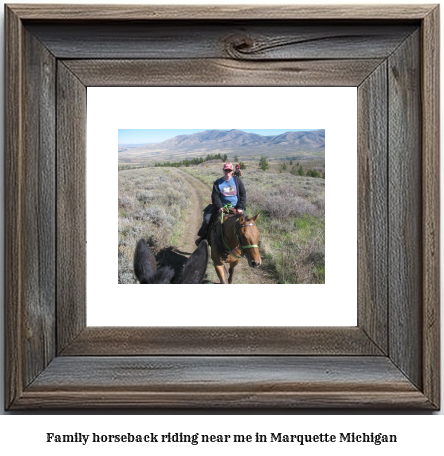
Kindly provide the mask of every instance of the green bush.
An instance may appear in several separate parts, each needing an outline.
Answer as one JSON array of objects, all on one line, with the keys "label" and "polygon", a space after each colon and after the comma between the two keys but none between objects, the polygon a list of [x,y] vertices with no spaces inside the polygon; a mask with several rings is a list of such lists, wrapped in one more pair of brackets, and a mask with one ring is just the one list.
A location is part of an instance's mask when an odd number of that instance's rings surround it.
[{"label": "green bush", "polygon": [[308,177],[321,178],[321,175],[317,170],[311,169],[306,173],[308,174],[306,174]]},{"label": "green bush", "polygon": [[265,156],[262,156],[259,163],[259,168],[265,171],[268,169],[269,169],[269,165]]}]

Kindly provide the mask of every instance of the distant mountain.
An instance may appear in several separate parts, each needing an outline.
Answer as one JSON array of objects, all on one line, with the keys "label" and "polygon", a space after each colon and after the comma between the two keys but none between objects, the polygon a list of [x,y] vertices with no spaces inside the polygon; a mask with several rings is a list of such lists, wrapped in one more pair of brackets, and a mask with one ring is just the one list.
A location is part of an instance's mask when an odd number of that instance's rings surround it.
[{"label": "distant mountain", "polygon": [[226,148],[236,148],[240,146],[262,143],[265,137],[260,135],[244,132],[240,130],[231,130],[227,131],[221,130],[208,130],[206,131],[189,135],[180,135],[156,145],[160,148],[171,149],[197,148],[202,149],[202,147],[207,148],[221,147]]},{"label": "distant mountain", "polygon": [[236,153],[245,158],[263,154],[281,156],[290,156],[300,153],[304,155],[312,153],[319,157],[324,155],[325,145],[325,130],[301,131],[283,133],[278,135],[266,136],[245,132],[241,130],[235,129],[231,130],[208,130],[188,135],[180,135],[156,144],[147,144],[136,147],[119,147],[119,161],[148,160],[174,159],[177,155],[190,154],[198,155],[221,152],[228,153]]},{"label": "distant mountain", "polygon": [[300,132],[288,132],[281,135],[266,137],[269,138],[268,145],[288,145],[292,146],[303,147],[306,149],[316,149],[321,147],[325,147],[325,130],[314,130],[316,131]]}]

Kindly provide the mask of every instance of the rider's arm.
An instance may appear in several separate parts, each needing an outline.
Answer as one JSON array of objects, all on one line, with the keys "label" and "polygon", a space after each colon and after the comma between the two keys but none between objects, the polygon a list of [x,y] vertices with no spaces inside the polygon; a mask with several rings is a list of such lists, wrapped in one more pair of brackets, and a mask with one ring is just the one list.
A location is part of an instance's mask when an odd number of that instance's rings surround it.
[{"label": "rider's arm", "polygon": [[236,209],[240,209],[245,210],[246,208],[246,191],[244,185],[240,179],[238,179],[238,190],[239,188],[238,202],[236,206]]},{"label": "rider's arm", "polygon": [[220,196],[220,191],[217,184],[217,181],[216,181],[213,186],[212,195],[212,203],[218,212],[221,208],[223,208],[223,205]]}]

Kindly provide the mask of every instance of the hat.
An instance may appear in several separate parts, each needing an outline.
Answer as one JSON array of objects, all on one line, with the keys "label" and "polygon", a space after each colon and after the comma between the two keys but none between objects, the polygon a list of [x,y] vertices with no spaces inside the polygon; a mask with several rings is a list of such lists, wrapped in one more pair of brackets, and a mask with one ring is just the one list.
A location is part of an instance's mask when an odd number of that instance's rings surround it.
[{"label": "hat", "polygon": [[233,170],[233,166],[229,161],[227,164],[226,162],[223,168],[223,170],[224,170],[228,169]]},{"label": "hat", "polygon": [[237,163],[236,168],[240,168],[240,165],[238,164]]}]

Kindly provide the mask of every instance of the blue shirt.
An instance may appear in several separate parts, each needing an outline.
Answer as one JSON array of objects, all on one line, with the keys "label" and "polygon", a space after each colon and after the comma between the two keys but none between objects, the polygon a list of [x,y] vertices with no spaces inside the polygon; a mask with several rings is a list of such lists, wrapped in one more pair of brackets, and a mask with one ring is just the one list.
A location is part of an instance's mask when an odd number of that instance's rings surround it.
[{"label": "blue shirt", "polygon": [[238,200],[237,188],[235,179],[232,177],[229,181],[225,181],[222,177],[216,181],[220,191],[220,196],[222,203],[224,206],[229,202],[234,208],[237,204]]}]

